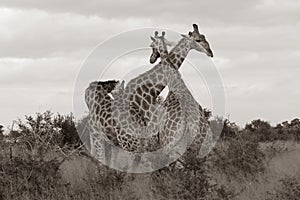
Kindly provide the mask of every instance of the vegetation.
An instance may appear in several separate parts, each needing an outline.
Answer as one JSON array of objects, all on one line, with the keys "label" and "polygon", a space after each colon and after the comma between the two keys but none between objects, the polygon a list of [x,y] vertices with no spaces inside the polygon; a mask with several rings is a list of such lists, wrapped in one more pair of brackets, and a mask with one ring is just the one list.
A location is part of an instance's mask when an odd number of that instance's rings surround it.
[{"label": "vegetation", "polygon": [[269,197],[266,199],[269,200],[283,200],[281,199],[288,200],[295,200],[299,199],[300,195],[300,180],[299,178],[287,176],[287,177],[284,178],[280,180],[281,184],[280,189],[273,192],[269,192]]},{"label": "vegetation", "polygon": [[241,181],[241,179],[248,180],[249,178],[252,179],[258,174],[263,173],[265,169],[264,162],[265,155],[259,147],[259,144],[255,138],[246,135],[244,136],[230,138],[225,141],[219,141],[216,148],[214,148],[210,156],[211,162],[215,169],[222,173],[227,175],[227,177],[238,179]]},{"label": "vegetation", "polygon": [[[83,146],[76,130],[83,130],[86,117],[76,124],[73,115],[55,115],[49,111],[33,116],[26,116],[24,121],[18,120],[9,135],[4,135],[3,126],[0,126],[0,200],[5,199],[104,199],[141,199],[141,195],[145,195],[145,191],[138,193],[133,187],[138,175],[122,173],[101,165],[89,156],[88,152]],[[221,174],[227,177],[228,182],[236,181],[242,184],[250,181],[256,181],[257,176],[266,172],[266,157],[271,157],[284,151],[280,146],[272,144],[268,146],[265,152],[260,147],[262,143],[278,141],[300,141],[300,123],[299,119],[281,123],[272,127],[268,122],[258,119],[249,123],[243,128],[238,127],[235,123],[219,118],[210,121],[210,125],[215,132],[214,137],[219,139],[217,144],[209,155],[204,158],[198,158],[195,151],[190,149],[176,162],[169,166],[146,175],[149,179],[147,192],[151,194],[151,198],[158,199],[235,199],[239,192],[232,187],[218,181],[214,174]],[[85,173],[85,186],[81,189],[74,189],[71,183],[63,178],[61,165],[71,159],[85,158],[94,165],[96,169]],[[288,177],[281,181],[283,188],[268,194],[270,199],[297,199],[300,190],[299,186],[300,178]],[[86,135],[84,140],[89,141]]]},{"label": "vegetation", "polygon": [[201,199],[213,199],[217,200],[225,199],[225,200],[233,198],[235,192],[223,185],[217,184],[213,177],[209,175],[208,171],[208,166],[205,160],[206,159],[196,158],[192,152],[187,152],[181,160],[181,167],[166,167],[157,171],[152,174],[152,179],[153,183],[152,190],[155,195],[155,199],[188,199],[192,200]]},{"label": "vegetation", "polygon": [[290,121],[290,123],[286,121],[276,125],[277,126],[273,127],[267,122],[259,119],[253,121],[245,126],[245,131],[247,131],[252,134],[261,142],[273,141],[278,140],[289,140],[300,141],[300,119],[296,118]]},{"label": "vegetation", "polygon": [[0,125],[0,141],[3,140],[4,136],[3,132],[4,133],[3,127],[4,126]]},{"label": "vegetation", "polygon": [[[59,161],[57,156],[52,158],[47,156],[50,152],[54,152],[68,145],[78,144],[79,140],[75,140],[75,132],[71,132],[70,130],[76,130],[72,116],[64,116],[58,115],[53,118],[51,113],[48,111],[42,114],[37,113],[36,117],[26,116],[26,120],[24,123],[18,120],[17,125],[17,130],[12,130],[8,136],[3,136],[6,140],[1,141],[0,158],[0,196],[4,199],[54,199],[63,193],[68,192],[67,186],[62,181],[58,170],[62,160]],[[73,133],[74,138],[72,140],[68,139]]]}]

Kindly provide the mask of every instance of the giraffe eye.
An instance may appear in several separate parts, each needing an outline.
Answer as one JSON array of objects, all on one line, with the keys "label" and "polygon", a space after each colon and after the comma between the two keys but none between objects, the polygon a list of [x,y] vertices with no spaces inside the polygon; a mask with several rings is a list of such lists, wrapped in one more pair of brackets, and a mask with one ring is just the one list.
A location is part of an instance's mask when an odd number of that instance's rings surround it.
[{"label": "giraffe eye", "polygon": [[199,39],[197,39],[196,42],[201,42],[201,40]]}]

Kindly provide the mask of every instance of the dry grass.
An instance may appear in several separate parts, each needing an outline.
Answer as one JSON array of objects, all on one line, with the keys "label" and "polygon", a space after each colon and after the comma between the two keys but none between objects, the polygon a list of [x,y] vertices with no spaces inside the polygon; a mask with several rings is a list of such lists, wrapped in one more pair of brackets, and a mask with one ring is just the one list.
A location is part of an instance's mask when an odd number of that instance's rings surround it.
[{"label": "dry grass", "polygon": [[[215,200],[222,199],[251,199],[255,200],[268,199],[295,199],[299,198],[300,166],[300,144],[291,141],[259,142],[255,134],[245,135],[233,134],[225,139],[221,139],[209,156],[204,159],[197,159],[192,150],[184,155],[180,165],[173,165],[149,174],[126,174],[103,166],[90,157],[84,149],[74,151],[75,146],[72,141],[79,142],[68,135],[68,131],[74,130],[71,118],[57,118],[53,121],[50,113],[43,113],[36,118],[28,117],[28,123],[20,123],[20,129],[17,133],[18,142],[10,143],[0,140],[0,199],[10,200],[23,199],[21,200],[41,199],[52,200],[56,199],[65,200],[78,199],[82,200],[89,199],[95,200],[102,199],[124,200],[171,199],[211,199]],[[65,142],[61,143],[61,137]]]},{"label": "dry grass", "polygon": [[[190,164],[180,169],[166,168],[151,174],[139,175],[133,175],[121,173],[107,168],[98,164],[92,159],[88,157],[80,155],[74,155],[67,159],[62,163],[54,159],[30,159],[26,156],[15,154],[16,158],[10,159],[10,152],[7,144],[2,144],[0,154],[1,158],[0,163],[0,199],[59,199],[63,200],[76,199],[186,199],[197,199],[199,196],[207,199],[246,199],[250,197],[253,199],[265,199],[281,195],[279,180],[284,180],[285,175],[294,176],[300,172],[298,155],[300,151],[299,145],[291,144],[288,145],[289,151],[280,151],[276,150],[276,154],[267,162],[265,159],[266,168],[263,175],[255,175],[252,170],[251,174],[258,180],[248,179],[240,166],[245,166],[249,169],[246,163],[235,166],[231,165],[236,161],[224,162],[219,160],[212,165],[212,160],[208,160],[204,161],[192,159],[185,162]],[[299,179],[293,178],[290,181],[294,189],[291,191],[297,194]],[[221,156],[228,156],[232,154],[223,149],[225,153]],[[235,156],[235,160],[243,160],[242,157]],[[282,184],[289,185],[288,181],[282,181]],[[250,162],[246,158],[243,162]],[[239,155],[244,155],[241,151]],[[242,182],[239,180],[244,177]],[[239,149],[240,145],[235,148]],[[266,148],[262,151],[266,152]]]}]

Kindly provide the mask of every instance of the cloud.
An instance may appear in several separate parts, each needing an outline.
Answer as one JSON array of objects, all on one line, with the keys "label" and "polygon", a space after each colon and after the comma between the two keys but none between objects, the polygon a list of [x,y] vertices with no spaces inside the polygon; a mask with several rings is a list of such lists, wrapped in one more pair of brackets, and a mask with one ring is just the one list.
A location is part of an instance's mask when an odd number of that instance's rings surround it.
[{"label": "cloud", "polygon": [[171,2],[165,1],[156,2],[148,0],[142,0],[124,1],[118,2],[106,0],[99,1],[93,0],[87,2],[78,0],[67,0],[63,1],[57,0],[40,2],[32,0],[25,1],[19,0],[12,1],[8,0],[2,0],[0,6],[4,7],[26,9],[36,9],[43,10],[47,12],[58,13],[75,13],[87,16],[96,16],[109,19],[114,18],[124,19],[129,18],[135,18],[156,19],[155,22],[169,21],[184,23],[190,23],[193,21],[208,25],[215,25],[219,24],[228,25],[234,24],[255,25],[271,25],[278,22],[278,20],[285,20],[287,23],[296,22],[299,15],[299,1],[295,0],[289,0],[284,2],[277,0],[264,0],[244,1],[234,0],[220,1],[216,0],[206,1],[201,1],[195,0],[187,1],[175,0]]},{"label": "cloud", "polygon": [[[100,43],[113,36],[125,31],[147,27],[158,27],[177,31],[183,33],[190,31],[192,23],[199,23],[200,31],[205,34],[210,43],[215,55],[214,61],[221,74],[226,90],[227,102],[227,112],[231,114],[233,120],[242,124],[256,117],[261,117],[272,120],[290,119],[296,112],[295,106],[299,106],[300,93],[296,86],[300,85],[298,77],[300,73],[298,65],[300,46],[298,33],[300,32],[299,15],[300,2],[296,0],[288,0],[283,2],[278,0],[266,0],[244,1],[233,0],[225,1],[183,1],[175,0],[171,2],[165,1],[157,2],[144,0],[124,1],[118,2],[105,0],[101,1],[92,0],[87,2],[77,0],[55,1],[44,1],[2,0],[0,4],[0,46],[0,89],[5,98],[1,98],[1,120],[7,123],[13,116],[22,116],[29,112],[33,113],[41,109],[51,108],[61,112],[71,111],[69,100],[72,98],[72,89],[81,65],[86,56]],[[127,77],[139,72],[134,66],[141,66],[148,62],[150,52],[147,48],[143,54],[132,55],[116,61],[107,73],[104,79],[119,78],[131,70]],[[211,104],[207,94],[207,90],[195,74],[187,68],[181,72],[193,91],[201,90],[194,95],[209,108]],[[147,46],[150,41],[148,36],[154,33],[145,31],[144,35],[136,36],[134,40],[121,40],[105,48],[102,57],[111,54],[116,50],[129,46],[133,43]],[[196,53],[191,53],[193,59],[203,59],[203,55]],[[167,37],[178,41],[179,37],[174,37],[168,30]],[[95,69],[104,66],[94,65]]]},{"label": "cloud", "polygon": [[[253,7],[257,1],[245,2],[241,2],[236,0],[232,0],[224,2],[220,2],[216,0],[209,1],[198,1],[194,0],[190,1],[182,1],[176,0],[171,3],[166,1],[159,2],[159,3],[147,0],[135,0],[128,2],[117,2],[106,0],[100,1],[92,0],[87,3],[79,0],[67,0],[63,2],[57,0],[42,2],[31,0],[25,2],[21,0],[14,1],[2,0],[1,5],[5,7],[28,9],[36,9],[45,10],[49,12],[58,12],[77,13],[85,15],[95,15],[109,18],[120,17],[120,18],[133,16],[134,17],[147,17],[151,18],[158,16],[167,15],[177,13],[178,16],[187,15],[187,14],[199,16],[203,15],[204,16],[208,14],[212,16],[228,15],[233,16],[232,12],[225,12],[233,9],[237,12]],[[204,9],[209,7],[211,10]]]},{"label": "cloud", "polygon": [[[100,17],[96,15],[84,15],[74,12],[66,12],[53,13],[49,12],[49,8],[45,7],[45,10],[27,9],[27,10],[0,8],[1,15],[0,24],[2,28],[0,30],[0,43],[2,47],[0,53],[0,57],[34,57],[65,56],[71,54],[79,55],[78,52],[85,55],[98,44],[111,36],[127,30],[146,27],[160,27],[186,33],[191,29],[191,23],[199,21],[186,17],[187,21],[176,20],[176,23],[170,23],[171,19],[160,17],[160,15],[144,18],[141,16],[129,15],[124,18],[110,18]],[[210,42],[213,49],[216,53],[216,57],[223,55],[240,51],[268,51],[271,49],[282,49],[299,48],[299,43],[293,42],[298,39],[297,31],[300,32],[300,26],[290,21],[282,23],[278,21],[272,26],[258,25],[264,18],[256,22],[255,26],[250,26],[241,19],[238,23],[217,24],[211,23],[199,22],[200,29],[207,37]],[[252,11],[251,16],[257,16],[256,11]],[[251,9],[246,6],[242,7],[245,9]],[[24,6],[20,3],[19,7]],[[266,20],[273,17],[269,16]],[[171,15],[174,17],[174,11]]]},{"label": "cloud", "polygon": [[27,88],[39,88],[45,86],[61,87],[67,85],[69,88],[73,84],[81,63],[81,60],[77,60],[65,58],[42,58],[36,59],[26,58],[22,59],[18,58],[6,58],[4,59],[0,59],[0,68],[1,72],[0,77],[0,87],[5,88],[12,88],[16,87]]},{"label": "cloud", "polygon": [[[86,16],[66,13],[54,14],[50,14],[44,11],[34,10],[20,10],[4,9],[0,9],[1,14],[0,25],[5,28],[0,28],[1,57],[42,57],[62,55],[73,53],[76,53],[81,50],[87,53],[99,43],[112,35],[122,31],[132,29],[138,24],[146,26],[147,22],[148,21],[135,19],[129,20],[102,19],[98,17]],[[108,24],[114,24],[117,26],[108,26]]]},{"label": "cloud", "polygon": [[[0,88],[1,94],[6,94],[1,96],[0,103],[0,108],[1,112],[0,119],[0,124],[7,126],[8,125],[18,118],[24,119],[24,115],[33,115],[37,112],[43,112],[46,110],[50,110],[53,112],[59,112],[63,114],[69,114],[72,110],[72,97],[71,99],[72,89],[71,91],[61,88],[45,88],[41,87],[31,88]],[[70,94],[66,94],[62,94],[62,92],[66,92]]]}]

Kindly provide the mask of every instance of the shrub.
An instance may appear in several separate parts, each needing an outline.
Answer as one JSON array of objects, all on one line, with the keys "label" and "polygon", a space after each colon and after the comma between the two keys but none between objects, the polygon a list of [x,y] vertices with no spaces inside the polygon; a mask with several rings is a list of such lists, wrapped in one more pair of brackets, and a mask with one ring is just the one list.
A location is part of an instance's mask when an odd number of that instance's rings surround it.
[{"label": "shrub", "polygon": [[17,130],[12,130],[10,134],[10,138],[12,138],[19,143],[25,145],[30,152],[37,154],[43,154],[54,149],[58,147],[72,146],[73,148],[79,146],[81,143],[79,137],[77,133],[73,116],[71,115],[64,116],[59,114],[55,116],[49,111],[42,113],[37,113],[35,117],[29,116],[25,116],[25,122],[19,120],[16,122]]},{"label": "shrub", "polygon": [[174,164],[170,167],[166,167],[152,173],[152,189],[156,199],[197,199],[213,199],[217,200],[220,199],[230,199],[234,196],[234,192],[222,185],[218,185],[211,176],[207,174],[206,164],[204,159],[194,157],[193,153],[188,152],[184,155],[182,159],[181,166],[179,167]]},{"label": "shrub", "polygon": [[4,133],[3,127],[4,126],[0,125],[0,139],[1,141],[4,137],[3,133]]},{"label": "shrub", "polygon": [[57,147],[63,147],[70,144],[69,141],[75,141],[65,137],[71,132],[75,130],[71,128],[75,126],[72,116],[63,116],[59,115],[54,118],[49,110],[43,113],[37,113],[36,117],[26,116],[25,123],[18,119],[17,124],[17,130],[11,130],[10,134],[7,138],[9,142],[1,141],[0,151],[0,197],[7,199],[74,199],[73,193],[67,185],[62,180],[58,171],[60,165],[63,160],[61,158],[57,160],[59,154],[54,154],[54,158],[47,155],[57,149]]},{"label": "shrub", "polygon": [[55,160],[51,160],[47,161],[43,160],[24,159],[20,157],[16,157],[11,160],[1,160],[0,165],[1,172],[0,175],[0,193],[4,199],[43,199],[56,196],[56,197],[61,196],[62,193],[66,193],[68,190],[67,185],[62,183],[61,178],[57,172],[59,167],[59,163]]},{"label": "shrub", "polygon": [[267,200],[283,200],[281,199],[288,200],[298,200],[300,196],[300,179],[295,177],[290,177],[288,176],[280,180],[281,184],[281,185],[280,189],[274,192],[269,192],[269,194]]},{"label": "shrub", "polygon": [[263,161],[265,157],[264,153],[259,149],[259,144],[257,139],[251,135],[245,134],[240,134],[239,137],[232,138],[225,140],[220,140],[214,149],[209,159],[212,161],[212,165],[221,173],[225,173],[229,177],[233,177],[238,179],[242,177],[249,178],[254,177],[256,174],[264,172],[265,168]]}]

